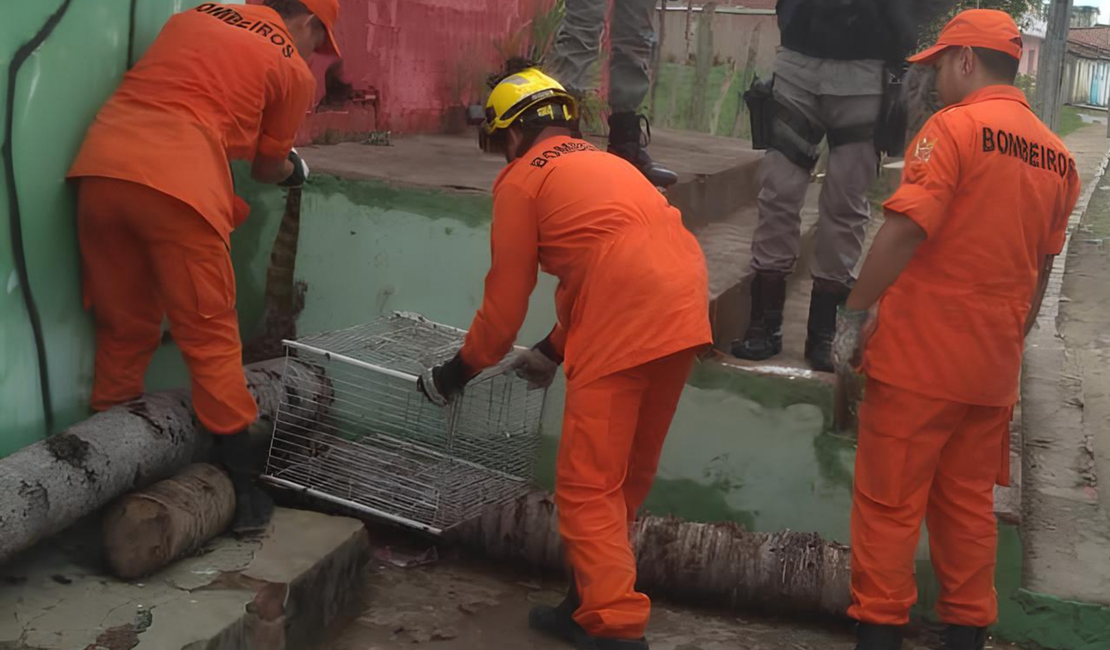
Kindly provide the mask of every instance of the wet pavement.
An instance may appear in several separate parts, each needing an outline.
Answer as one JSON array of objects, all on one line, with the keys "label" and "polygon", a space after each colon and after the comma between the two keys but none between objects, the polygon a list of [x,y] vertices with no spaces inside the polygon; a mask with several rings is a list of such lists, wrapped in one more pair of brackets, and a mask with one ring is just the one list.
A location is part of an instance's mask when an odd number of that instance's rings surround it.
[{"label": "wet pavement", "polygon": [[[558,604],[565,588],[560,580],[543,581],[495,567],[457,558],[411,568],[400,568],[378,559],[368,574],[363,611],[344,629],[322,646],[328,650],[396,650],[424,646],[438,650],[476,650],[487,648],[562,650],[570,646],[531,631],[526,625],[528,610],[535,604]],[[652,650],[850,650],[855,647],[851,625],[846,622],[812,622],[745,615],[717,614],[655,603],[648,634]],[[934,629],[917,629],[904,645],[905,650],[921,650],[942,647]],[[987,648],[1012,650],[1013,646],[991,642]]]}]

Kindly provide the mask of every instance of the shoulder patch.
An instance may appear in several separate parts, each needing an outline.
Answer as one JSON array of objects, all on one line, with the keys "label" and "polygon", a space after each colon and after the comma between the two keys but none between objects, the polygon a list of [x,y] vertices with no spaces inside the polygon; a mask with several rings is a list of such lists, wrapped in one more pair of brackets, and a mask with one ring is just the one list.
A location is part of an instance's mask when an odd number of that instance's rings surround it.
[{"label": "shoulder patch", "polygon": [[916,144],[913,156],[918,162],[925,163],[929,162],[937,142],[937,138],[926,135],[920,138]]}]

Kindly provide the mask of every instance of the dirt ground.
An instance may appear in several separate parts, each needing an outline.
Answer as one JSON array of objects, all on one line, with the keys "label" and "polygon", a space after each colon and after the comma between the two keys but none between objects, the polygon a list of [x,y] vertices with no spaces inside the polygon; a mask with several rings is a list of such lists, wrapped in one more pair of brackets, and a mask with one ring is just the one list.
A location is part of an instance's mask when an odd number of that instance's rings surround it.
[{"label": "dirt ground", "polygon": [[[397,650],[423,646],[436,650],[477,650],[483,648],[562,650],[569,646],[529,631],[526,622],[529,609],[535,604],[556,604],[561,600],[564,586],[558,582],[543,583],[525,575],[464,559],[446,560],[408,569],[391,566],[379,556],[368,574],[364,610],[339,634],[323,646],[327,650]],[[851,626],[844,623],[808,624],[804,622],[749,616],[719,615],[655,603],[648,639],[655,650],[851,650],[855,646]],[[934,630],[914,631],[915,638],[907,640],[905,650],[919,650],[942,647]],[[1013,650],[1012,646],[989,643],[988,648]]]}]

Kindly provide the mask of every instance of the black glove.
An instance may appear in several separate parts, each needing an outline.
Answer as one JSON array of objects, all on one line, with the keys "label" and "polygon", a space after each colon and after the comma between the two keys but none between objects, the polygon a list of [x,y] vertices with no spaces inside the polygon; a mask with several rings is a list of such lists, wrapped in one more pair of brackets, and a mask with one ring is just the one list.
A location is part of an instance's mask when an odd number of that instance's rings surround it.
[{"label": "black glove", "polygon": [[474,375],[474,374],[457,353],[451,360],[432,369],[430,375],[432,386],[428,386],[424,376],[420,377],[417,382],[417,387],[429,400],[438,405],[448,402],[462,393],[465,386]]},{"label": "black glove", "polygon": [[542,353],[549,359],[558,365],[562,364],[564,360],[562,356],[557,353],[553,344],[551,341],[551,335],[550,335],[544,339],[535,345],[534,345],[532,349]]},{"label": "black glove", "polygon": [[283,181],[279,183],[279,186],[286,187],[299,187],[303,185],[307,179],[309,172],[308,166],[294,148],[288,155],[288,159],[293,165],[293,172]]}]

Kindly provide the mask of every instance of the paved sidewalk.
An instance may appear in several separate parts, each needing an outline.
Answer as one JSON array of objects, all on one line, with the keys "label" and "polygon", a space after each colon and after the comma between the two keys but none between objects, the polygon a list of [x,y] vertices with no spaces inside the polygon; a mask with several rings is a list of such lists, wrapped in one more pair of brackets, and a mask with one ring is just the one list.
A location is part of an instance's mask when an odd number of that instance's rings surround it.
[{"label": "paved sidewalk", "polygon": [[1110,148],[1105,125],[1090,125],[1065,139],[1076,159],[1085,190],[1073,216],[1066,253],[1058,257],[1038,323],[1027,341],[1022,391],[1023,445],[1022,535],[1025,554],[1024,587],[1035,592],[1087,603],[1110,604],[1110,501],[1103,483],[1110,478],[1110,344],[1107,333],[1110,322],[1106,272],[1110,270],[1104,245],[1090,230],[1092,220],[1105,221],[1110,211],[1110,202],[1102,175]]}]

